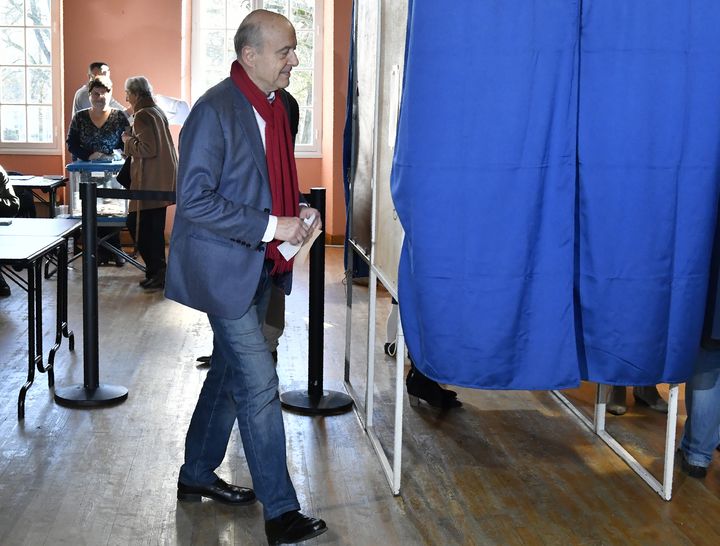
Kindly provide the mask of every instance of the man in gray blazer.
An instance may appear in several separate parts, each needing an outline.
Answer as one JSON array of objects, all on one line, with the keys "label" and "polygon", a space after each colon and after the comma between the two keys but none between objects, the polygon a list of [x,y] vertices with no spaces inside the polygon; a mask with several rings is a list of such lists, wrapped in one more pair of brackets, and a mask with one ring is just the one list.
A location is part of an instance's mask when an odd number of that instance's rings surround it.
[{"label": "man in gray blazer", "polygon": [[[266,535],[270,545],[297,542],[322,534],[327,528],[324,521],[303,515],[287,470],[285,438],[275,367],[261,330],[272,281],[290,291],[292,266],[277,250],[281,240],[300,245],[321,223],[318,211],[300,205],[288,117],[279,94],[289,83],[291,69],[297,65],[295,29],[284,16],[258,9],[245,18],[234,37],[237,60],[231,67],[231,76],[207,91],[195,104],[180,134],[177,205],[169,253],[165,296],[206,313],[214,334],[212,362],[190,423],[178,485],[178,500],[197,501],[204,497],[236,506],[254,502],[256,496],[263,503]],[[231,430],[237,420],[254,490],[225,483],[214,471],[223,461]]]}]

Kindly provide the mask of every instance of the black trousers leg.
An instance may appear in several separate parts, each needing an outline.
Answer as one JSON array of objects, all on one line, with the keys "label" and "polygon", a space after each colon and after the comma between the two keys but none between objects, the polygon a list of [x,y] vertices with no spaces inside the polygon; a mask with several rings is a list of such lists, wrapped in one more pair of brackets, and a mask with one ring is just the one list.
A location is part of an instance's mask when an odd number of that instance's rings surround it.
[{"label": "black trousers leg", "polygon": [[130,212],[127,217],[127,226],[137,245],[137,249],[146,265],[146,278],[152,278],[166,269],[164,228],[166,220],[166,207],[152,209],[142,210],[140,214],[139,233],[136,233],[137,212]]}]

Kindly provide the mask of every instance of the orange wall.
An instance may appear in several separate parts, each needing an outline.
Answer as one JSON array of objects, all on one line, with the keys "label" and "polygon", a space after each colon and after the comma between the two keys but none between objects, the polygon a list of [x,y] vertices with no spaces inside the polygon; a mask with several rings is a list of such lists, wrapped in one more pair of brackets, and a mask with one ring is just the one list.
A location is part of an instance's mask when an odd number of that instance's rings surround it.
[{"label": "orange wall", "polygon": [[296,160],[300,187],[300,191],[304,193],[308,193],[312,187],[316,187],[323,186],[322,181],[322,166],[323,162],[322,158],[305,158]]},{"label": "orange wall", "polygon": [[[145,75],[159,94],[187,98],[189,85],[182,63],[183,13],[181,0],[124,0],[120,2],[90,2],[86,0],[63,0],[64,118],[63,131],[68,130],[74,93],[87,79],[87,66],[91,61],[102,60],[110,64],[115,98],[124,104],[124,80],[130,76]],[[326,231],[333,239],[344,236],[345,212],[342,181],[342,134],[344,118],[351,9],[352,0],[325,0],[324,12],[323,123],[323,141],[322,158],[298,159],[298,166],[301,190],[307,192],[312,187],[327,187]],[[3,155],[0,160],[5,168],[31,174],[62,174],[67,159],[63,156]]]},{"label": "orange wall", "polygon": [[115,98],[124,105],[124,82],[129,76],[142,75],[147,77],[157,93],[172,96],[181,96],[180,72],[181,66],[181,2],[177,0],[125,0],[121,2],[89,2],[85,0],[64,0],[65,113],[66,127],[69,122],[74,94],[80,85],[87,82],[87,65],[93,60],[101,60],[110,64]]},{"label": "orange wall", "polygon": [[59,175],[63,174],[64,168],[64,162],[61,156],[55,155],[44,155],[40,156],[15,154],[0,154],[0,164],[8,171],[16,171],[24,174],[45,175]]}]

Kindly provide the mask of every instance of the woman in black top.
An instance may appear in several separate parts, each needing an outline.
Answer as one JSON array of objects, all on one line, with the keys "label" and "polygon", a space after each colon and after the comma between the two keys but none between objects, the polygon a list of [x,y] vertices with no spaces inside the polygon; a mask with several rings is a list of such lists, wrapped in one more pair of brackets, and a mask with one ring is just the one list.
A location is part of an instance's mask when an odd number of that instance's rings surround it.
[{"label": "woman in black top", "polygon": [[[97,76],[88,85],[91,107],[78,112],[73,116],[66,141],[69,151],[73,156],[73,160],[94,161],[92,160],[108,161],[112,160],[114,149],[123,150],[122,133],[130,127],[123,111],[109,107],[112,96],[112,81],[106,76]],[[112,257],[118,267],[124,265],[124,259],[118,256],[112,256],[109,251],[100,246],[98,254],[99,264],[107,263]],[[110,245],[120,248],[119,236],[115,234],[107,240]],[[98,227],[98,235],[102,236],[115,229],[106,227]]]},{"label": "woman in black top", "polygon": [[68,149],[74,158],[86,161],[99,160],[111,160],[115,149],[123,150],[122,134],[129,126],[127,119],[122,111],[109,107],[112,96],[112,82],[105,76],[98,76],[89,83],[88,90],[90,96],[91,108],[77,112],[71,122],[67,138]]}]

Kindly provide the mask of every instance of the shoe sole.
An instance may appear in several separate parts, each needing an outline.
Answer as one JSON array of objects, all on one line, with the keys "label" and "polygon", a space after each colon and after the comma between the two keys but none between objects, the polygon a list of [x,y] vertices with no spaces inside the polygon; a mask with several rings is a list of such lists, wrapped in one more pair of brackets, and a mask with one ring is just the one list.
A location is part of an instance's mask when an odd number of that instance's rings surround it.
[{"label": "shoe sole", "polygon": [[258,500],[255,498],[251,500],[238,502],[230,502],[226,500],[219,498],[202,494],[192,493],[185,493],[177,492],[177,500],[184,502],[201,502],[203,497],[213,501],[218,502],[222,504],[234,506],[247,506],[255,503]]},{"label": "shoe sole", "polygon": [[408,394],[409,403],[411,407],[421,407],[421,400],[429,406],[438,409],[443,410],[454,409],[459,408],[463,406],[462,402],[454,398],[452,400],[457,403],[453,403],[452,405],[436,405],[431,403],[425,399],[414,395]]},{"label": "shoe sole", "polygon": [[163,285],[157,286],[149,286],[147,285],[140,287],[144,290],[148,292],[153,291],[159,290],[163,290],[164,288],[164,283]]},{"label": "shoe sole", "polygon": [[634,396],[635,404],[647,407],[657,412],[666,414],[668,413],[668,409],[667,405],[658,406],[657,404],[653,403],[652,404],[641,398]]},{"label": "shoe sole", "polygon": [[329,529],[326,527],[324,528],[313,532],[303,537],[294,540],[290,542],[285,542],[279,541],[267,542],[271,546],[275,546],[285,544],[293,544],[311,539],[321,535]]}]

